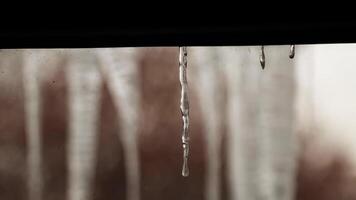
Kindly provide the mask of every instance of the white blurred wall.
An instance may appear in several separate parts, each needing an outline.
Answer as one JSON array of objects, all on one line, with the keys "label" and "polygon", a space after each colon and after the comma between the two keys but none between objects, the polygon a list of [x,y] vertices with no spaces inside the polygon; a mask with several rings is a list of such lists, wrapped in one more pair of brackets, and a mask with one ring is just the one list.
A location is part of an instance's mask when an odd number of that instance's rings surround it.
[{"label": "white blurred wall", "polygon": [[[356,44],[331,44],[327,45],[313,45],[297,46],[295,60],[296,58],[297,79],[299,88],[298,99],[298,111],[302,123],[306,126],[312,127],[312,131],[305,134],[315,134],[318,138],[318,144],[322,145],[331,150],[339,150],[344,151],[356,166],[356,58]],[[328,152],[319,152],[321,154]]]}]

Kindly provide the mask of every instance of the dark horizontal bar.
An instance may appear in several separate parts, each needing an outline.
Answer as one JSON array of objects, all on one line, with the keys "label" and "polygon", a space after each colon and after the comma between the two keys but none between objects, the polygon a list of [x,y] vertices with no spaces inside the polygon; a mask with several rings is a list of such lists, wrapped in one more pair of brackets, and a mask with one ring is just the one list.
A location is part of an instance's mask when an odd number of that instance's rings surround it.
[{"label": "dark horizontal bar", "polygon": [[310,22],[280,22],[260,23],[256,22],[242,23],[234,23],[222,25],[204,24],[174,26],[170,25],[135,24],[127,25],[107,26],[100,25],[82,26],[40,26],[24,27],[20,26],[14,27],[2,27],[0,34],[0,48],[84,48],[107,47],[134,47],[157,46],[228,46],[251,45],[317,44],[336,43],[356,43],[356,25],[355,21],[312,21]]}]

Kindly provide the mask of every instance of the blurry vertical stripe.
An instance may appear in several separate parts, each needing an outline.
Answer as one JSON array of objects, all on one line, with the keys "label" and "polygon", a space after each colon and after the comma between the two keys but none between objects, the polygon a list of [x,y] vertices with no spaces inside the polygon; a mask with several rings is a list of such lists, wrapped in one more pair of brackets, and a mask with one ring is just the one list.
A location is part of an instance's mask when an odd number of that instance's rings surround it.
[{"label": "blurry vertical stripe", "polygon": [[43,179],[42,174],[42,164],[41,151],[42,147],[41,140],[41,109],[40,72],[40,57],[45,53],[40,51],[24,51],[23,76],[24,97],[25,109],[25,129],[27,137],[27,147],[28,177],[27,181],[29,197],[29,200],[41,200],[42,198]]},{"label": "blurry vertical stripe", "polygon": [[119,136],[123,142],[125,161],[127,185],[127,200],[140,200],[140,175],[139,160],[137,139],[138,131],[138,127],[139,99],[140,99],[139,95],[140,91],[138,79],[137,49],[133,48],[121,48],[119,49],[98,49],[97,52],[100,62],[101,69],[107,81],[110,93],[113,97],[115,106],[117,110],[121,126],[120,129],[122,130]]},{"label": "blurry vertical stripe", "polygon": [[222,125],[222,116],[223,110],[222,92],[223,88],[222,85],[223,81],[220,79],[221,71],[221,66],[219,66],[216,48],[208,47],[203,48],[190,48],[192,51],[192,62],[196,65],[191,68],[195,71],[195,76],[191,79],[195,87],[198,94],[199,104],[201,106],[204,128],[206,133],[207,151],[207,167],[205,193],[205,199],[210,200],[220,200],[221,176],[220,172],[221,168],[221,155]]},{"label": "blurry vertical stripe", "polygon": [[294,199],[295,181],[297,160],[296,135],[294,128],[294,102],[295,92],[294,61],[288,58],[288,50],[289,46],[271,46],[266,49],[266,62],[268,65],[261,75],[260,82],[260,90],[258,98],[260,97],[258,127],[258,131],[261,150],[261,155],[260,172],[261,178],[260,183],[263,194],[263,198],[267,200],[290,200]]},{"label": "blurry vertical stripe", "polygon": [[101,87],[101,78],[97,66],[95,54],[87,50],[72,50],[68,52],[69,54],[69,64],[67,74],[69,89],[69,126],[68,163],[69,168],[68,187],[68,200],[87,200],[92,199],[93,183],[96,159],[98,120],[99,115]]},{"label": "blurry vertical stripe", "polygon": [[227,80],[228,104],[227,102],[228,128],[228,170],[228,174],[230,182],[231,199],[246,200],[254,200],[261,199],[261,191],[259,187],[259,180],[258,169],[260,157],[259,146],[258,142],[259,136],[256,128],[258,116],[259,92],[259,79],[261,70],[259,60],[259,47],[222,47],[219,51],[223,63],[224,63]]},{"label": "blurry vertical stripe", "polygon": [[[297,123],[296,127],[299,129],[295,131],[300,134],[314,134],[315,118],[315,98],[315,69],[316,61],[314,60],[315,54],[315,46],[298,46],[298,55],[295,59],[295,66],[299,66],[295,68],[297,86],[296,87],[296,103],[298,108],[305,108],[296,110],[297,119]],[[302,135],[303,137],[307,135]]]}]

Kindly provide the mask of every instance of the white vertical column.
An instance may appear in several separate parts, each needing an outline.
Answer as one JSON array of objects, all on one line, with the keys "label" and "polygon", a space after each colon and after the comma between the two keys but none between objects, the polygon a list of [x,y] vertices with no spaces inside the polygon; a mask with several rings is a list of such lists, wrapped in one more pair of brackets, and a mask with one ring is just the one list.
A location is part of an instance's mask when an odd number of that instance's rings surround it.
[{"label": "white vertical column", "polygon": [[98,49],[97,52],[100,62],[101,69],[107,81],[110,93],[113,97],[115,106],[118,114],[121,126],[121,133],[119,136],[123,144],[125,159],[127,186],[127,200],[140,200],[140,179],[139,156],[137,140],[138,134],[138,126],[140,103],[140,93],[138,73],[137,54],[137,49],[133,48],[122,48],[120,49]]},{"label": "white vertical column", "polygon": [[295,85],[294,60],[289,60],[289,46],[269,46],[265,48],[266,58],[266,67],[261,75],[259,96],[260,102],[259,107],[258,132],[260,144],[260,173],[261,177],[260,182],[260,186],[263,195],[263,199],[270,200],[290,200],[294,199],[295,193],[295,178],[297,162],[297,144],[294,124],[295,118]]},{"label": "white vertical column", "polygon": [[101,84],[101,79],[100,74],[97,68],[96,58],[94,54],[87,50],[72,50],[68,52],[70,56],[67,75],[68,75],[69,91],[69,126],[68,149],[69,182],[68,185],[68,200],[90,200],[92,195],[91,193],[95,169],[96,158],[97,140],[98,120],[100,104]]},{"label": "white vertical column", "polygon": [[207,170],[206,177],[205,198],[209,200],[220,200],[221,176],[221,164],[222,158],[220,157],[221,153],[222,127],[223,113],[223,101],[222,97],[223,85],[223,80],[221,80],[222,72],[221,66],[218,60],[217,48],[207,47],[202,48],[191,48],[192,52],[191,56],[193,64],[191,70],[195,72],[191,80],[198,94],[198,98],[202,113],[204,129],[206,133],[207,151],[206,158],[207,156]]},{"label": "white vertical column", "polygon": [[262,70],[259,61],[259,57],[260,47],[222,47],[219,51],[226,70],[228,99],[227,107],[228,119],[228,164],[230,183],[231,199],[246,200],[252,200],[261,199],[261,191],[259,187],[259,176],[258,172],[260,163],[259,143],[259,136],[256,127],[259,113],[258,108],[260,95],[259,92],[259,84],[260,74]]},{"label": "white vertical column", "polygon": [[296,127],[298,133],[302,133],[301,137],[309,136],[309,134],[314,134],[315,118],[315,107],[314,97],[315,87],[315,67],[316,63],[315,58],[315,46],[310,45],[304,45],[302,46],[298,46],[298,51],[296,56],[294,60],[296,79],[296,103],[297,111],[296,109],[297,120],[296,118],[297,123]]},{"label": "white vertical column", "polygon": [[43,183],[42,172],[42,160],[41,151],[42,147],[41,140],[41,100],[40,81],[41,83],[40,74],[40,59],[44,52],[33,50],[29,50],[24,52],[23,57],[23,80],[24,92],[25,114],[25,121],[27,140],[27,153],[28,177],[27,181],[29,197],[29,200],[41,200],[42,198]]}]

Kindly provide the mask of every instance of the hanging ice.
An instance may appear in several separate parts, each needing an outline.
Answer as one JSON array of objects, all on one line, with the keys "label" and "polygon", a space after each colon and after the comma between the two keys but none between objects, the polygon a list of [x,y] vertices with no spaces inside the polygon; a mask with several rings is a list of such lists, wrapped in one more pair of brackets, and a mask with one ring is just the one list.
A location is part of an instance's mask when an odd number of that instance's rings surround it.
[{"label": "hanging ice", "polygon": [[188,160],[189,154],[189,137],[188,133],[189,129],[189,105],[188,92],[187,71],[187,47],[179,47],[179,78],[181,86],[181,94],[180,107],[182,115],[183,123],[182,143],[183,145],[183,161],[182,176],[186,177],[189,176]]},{"label": "hanging ice", "polygon": [[261,48],[260,63],[260,64],[263,70],[265,67],[265,58],[264,47],[262,44]]},{"label": "hanging ice", "polygon": [[98,49],[97,54],[99,58],[101,71],[106,78],[110,93],[113,94],[114,104],[118,113],[121,126],[121,133],[119,136],[123,142],[126,168],[127,188],[128,195],[127,196],[127,200],[140,200],[140,178],[139,157],[137,139],[138,132],[139,108],[140,108],[139,95],[140,91],[138,81],[138,68],[136,56],[137,54],[137,50],[133,48],[122,48],[120,49]]},{"label": "hanging ice", "polygon": [[69,50],[70,56],[68,69],[69,97],[69,121],[68,156],[69,175],[68,190],[68,200],[88,200],[92,199],[92,193],[91,195],[96,159],[97,135],[99,110],[101,89],[101,78],[97,67],[95,54],[94,54],[87,50]]}]

